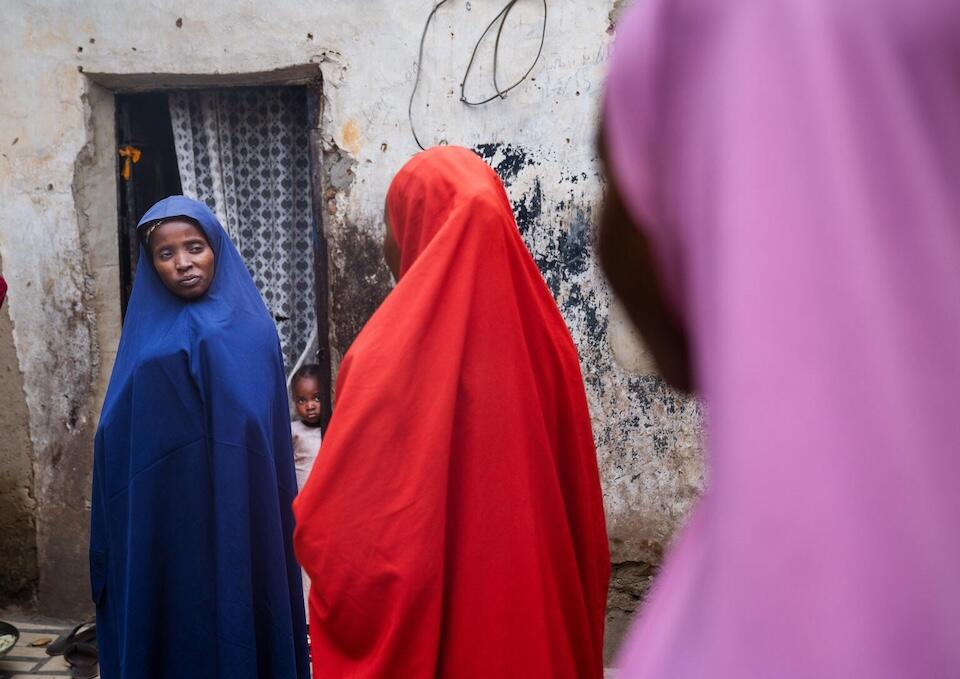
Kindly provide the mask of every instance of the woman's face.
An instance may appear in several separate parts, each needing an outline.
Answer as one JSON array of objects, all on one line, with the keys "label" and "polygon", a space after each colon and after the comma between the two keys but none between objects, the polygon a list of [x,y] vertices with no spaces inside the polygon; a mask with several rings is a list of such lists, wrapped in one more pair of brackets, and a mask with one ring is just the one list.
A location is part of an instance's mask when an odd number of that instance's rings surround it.
[{"label": "woman's face", "polygon": [[214,254],[204,234],[193,222],[180,219],[172,219],[162,223],[150,236],[148,244],[153,264],[164,285],[175,295],[186,300],[194,300],[205,294],[212,281],[215,268]]}]

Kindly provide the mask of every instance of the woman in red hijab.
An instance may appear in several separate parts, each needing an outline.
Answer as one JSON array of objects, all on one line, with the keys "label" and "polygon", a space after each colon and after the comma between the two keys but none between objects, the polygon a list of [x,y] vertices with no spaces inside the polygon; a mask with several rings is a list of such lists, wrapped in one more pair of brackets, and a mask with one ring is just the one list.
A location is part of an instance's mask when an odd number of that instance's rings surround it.
[{"label": "woman in red hijab", "polygon": [[600,678],[609,558],[596,456],[576,349],[551,295],[519,235],[506,193],[496,173],[467,148],[441,147],[418,154],[396,176],[387,196],[385,253],[399,282],[343,359],[337,383],[337,405],[313,472],[295,503],[297,555],[313,581],[309,602],[314,672],[316,677],[511,677]]}]

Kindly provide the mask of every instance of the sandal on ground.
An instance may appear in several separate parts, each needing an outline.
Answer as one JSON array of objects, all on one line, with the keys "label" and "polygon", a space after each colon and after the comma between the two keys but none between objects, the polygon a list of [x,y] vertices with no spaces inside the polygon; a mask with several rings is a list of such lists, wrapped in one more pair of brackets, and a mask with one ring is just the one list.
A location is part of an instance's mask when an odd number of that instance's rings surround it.
[{"label": "sandal on ground", "polygon": [[82,642],[74,642],[65,650],[64,655],[66,662],[70,665],[71,677],[74,679],[92,679],[99,675],[98,658],[98,654],[97,647],[93,644]]},{"label": "sandal on ground", "polygon": [[69,631],[63,634],[45,648],[46,653],[51,656],[62,655],[73,643],[77,642],[88,643],[96,638],[96,634],[95,617],[82,622]]}]

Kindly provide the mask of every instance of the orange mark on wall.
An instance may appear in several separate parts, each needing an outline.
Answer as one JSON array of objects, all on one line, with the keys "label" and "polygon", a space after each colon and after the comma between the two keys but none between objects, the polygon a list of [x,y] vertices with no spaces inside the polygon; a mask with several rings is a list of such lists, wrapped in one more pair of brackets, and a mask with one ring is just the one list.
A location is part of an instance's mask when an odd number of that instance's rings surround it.
[{"label": "orange mark on wall", "polygon": [[342,140],[344,148],[353,155],[358,155],[360,148],[360,131],[357,123],[353,120],[349,120],[344,125],[341,132]]}]

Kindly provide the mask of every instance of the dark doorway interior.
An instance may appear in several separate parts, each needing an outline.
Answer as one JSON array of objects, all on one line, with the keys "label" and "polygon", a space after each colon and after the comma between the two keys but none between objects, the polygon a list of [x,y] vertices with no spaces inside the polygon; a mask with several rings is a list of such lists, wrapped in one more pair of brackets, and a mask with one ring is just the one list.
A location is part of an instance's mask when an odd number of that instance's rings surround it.
[{"label": "dark doorway interior", "polygon": [[125,315],[139,252],[136,225],[143,213],[157,201],[169,195],[181,193],[181,184],[176,157],[166,92],[153,92],[134,94],[118,94],[116,98],[119,161],[121,172],[119,187],[120,218],[118,240],[120,248],[121,297],[122,311]]}]

